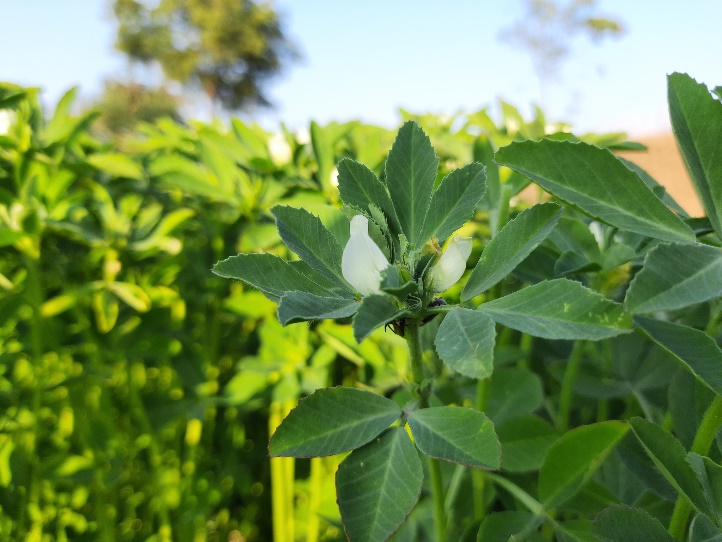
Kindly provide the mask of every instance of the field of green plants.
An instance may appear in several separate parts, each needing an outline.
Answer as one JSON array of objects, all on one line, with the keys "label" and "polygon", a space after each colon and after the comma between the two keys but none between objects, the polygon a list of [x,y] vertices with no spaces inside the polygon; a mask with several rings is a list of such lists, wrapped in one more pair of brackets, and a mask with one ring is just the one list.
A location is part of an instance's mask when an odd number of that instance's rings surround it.
[{"label": "field of green plants", "polygon": [[[0,541],[130,541],[409,541],[707,542],[722,540],[722,301],[722,96],[685,75],[672,74],[668,90],[672,126],[707,216],[691,218],[648,173],[609,151],[645,149],[621,134],[573,135],[571,127],[549,122],[538,108],[530,121],[505,102],[498,117],[485,110],[454,117],[402,113],[405,124],[397,131],[350,121],[272,134],[235,118],[227,125],[160,121],[118,141],[107,142],[93,133],[94,112],[73,115],[74,90],[67,93],[51,114],[43,114],[37,90],[0,83],[0,114],[8,123],[0,138]],[[343,249],[357,240],[359,219],[365,224],[363,244],[383,253],[375,284],[367,291],[340,268]]]}]

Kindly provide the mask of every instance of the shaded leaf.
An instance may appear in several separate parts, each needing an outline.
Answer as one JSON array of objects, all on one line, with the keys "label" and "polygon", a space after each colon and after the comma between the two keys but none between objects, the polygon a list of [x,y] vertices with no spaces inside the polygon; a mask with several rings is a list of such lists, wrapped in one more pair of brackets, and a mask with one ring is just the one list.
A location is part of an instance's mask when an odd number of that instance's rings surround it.
[{"label": "shaded leaf", "polygon": [[446,314],[440,326],[434,342],[438,354],[445,364],[460,374],[473,378],[482,379],[490,376],[493,370],[493,353],[495,337],[495,325],[493,320],[486,315],[469,309],[457,308]]},{"label": "shaded leaf", "polygon": [[277,314],[280,322],[284,325],[302,321],[343,318],[352,316],[358,310],[360,303],[354,299],[350,299],[335,297],[324,297],[300,291],[292,291],[284,294],[280,301]]},{"label": "shaded leaf", "polygon": [[363,341],[374,329],[389,323],[400,317],[404,313],[396,305],[390,296],[383,295],[371,295],[363,298],[360,306],[353,320],[353,326],[354,336],[359,343]]},{"label": "shaded leaf", "polygon": [[558,438],[558,433],[550,424],[541,418],[531,415],[526,415],[509,419],[496,425],[496,431],[502,447],[502,470],[510,472],[526,472],[538,470],[541,466],[548,449]]},{"label": "shaded leaf", "polygon": [[601,542],[674,542],[675,540],[657,519],[649,515],[646,511],[625,506],[615,506],[607,509],[598,516],[594,522],[594,531]]}]

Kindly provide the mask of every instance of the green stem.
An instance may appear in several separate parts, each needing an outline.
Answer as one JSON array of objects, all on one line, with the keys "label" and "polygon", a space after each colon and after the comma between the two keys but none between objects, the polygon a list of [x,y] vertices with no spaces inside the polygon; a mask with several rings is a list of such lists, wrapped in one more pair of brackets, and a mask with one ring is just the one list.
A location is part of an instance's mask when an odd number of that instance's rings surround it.
[{"label": "green stem", "polygon": [[[287,542],[286,519],[287,514],[286,505],[286,492],[285,488],[284,463],[282,457],[270,457],[271,479],[272,521],[274,540],[277,542]],[[269,425],[269,434],[272,435],[280,424],[283,418],[282,407],[279,402],[275,401],[270,404]]]},{"label": "green stem", "polygon": [[323,476],[323,458],[319,457],[315,457],[310,459],[310,484],[309,507],[309,515],[307,525],[306,538],[306,542],[317,542],[320,528],[320,523],[318,513],[321,500]]},{"label": "green stem", "polygon": [[[419,408],[428,408],[429,402],[430,387],[423,382],[425,378],[422,357],[423,353],[419,329],[419,321],[409,320],[406,325],[405,336],[409,350],[409,363],[413,381],[419,391]],[[440,465],[437,459],[429,457],[428,462],[434,509],[435,541],[440,542],[446,541],[446,517],[444,505],[445,501],[443,481]]]},{"label": "green stem", "polygon": [[559,431],[563,433],[567,431],[569,427],[569,421],[573,392],[573,386],[580,368],[584,346],[584,341],[579,340],[574,343],[566,368],[562,385],[559,402],[559,410],[557,418],[557,427]]},{"label": "green stem", "polygon": [[[485,490],[486,479],[484,470],[478,469],[472,469],[472,479],[474,503],[474,516],[477,521],[482,521],[486,513]],[[484,413],[487,407],[490,380],[486,378],[477,382],[476,401],[475,408],[479,411]]]},{"label": "green stem", "polygon": [[[722,425],[722,397],[716,396],[704,416],[696,434],[691,450],[693,452],[705,456],[708,454],[717,433]],[[669,528],[669,533],[677,540],[684,540],[689,515],[691,511],[691,507],[689,501],[683,495],[679,495],[675,505]]]}]

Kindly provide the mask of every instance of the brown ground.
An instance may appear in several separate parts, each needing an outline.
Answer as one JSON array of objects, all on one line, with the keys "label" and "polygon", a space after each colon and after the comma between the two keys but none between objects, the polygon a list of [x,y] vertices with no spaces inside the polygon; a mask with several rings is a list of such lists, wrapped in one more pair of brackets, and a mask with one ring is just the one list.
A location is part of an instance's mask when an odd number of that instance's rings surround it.
[{"label": "brown ground", "polygon": [[687,172],[672,133],[668,133],[637,139],[649,148],[647,152],[619,152],[618,155],[635,163],[644,169],[656,180],[665,187],[668,192],[691,216],[696,217],[703,215],[702,207]]}]

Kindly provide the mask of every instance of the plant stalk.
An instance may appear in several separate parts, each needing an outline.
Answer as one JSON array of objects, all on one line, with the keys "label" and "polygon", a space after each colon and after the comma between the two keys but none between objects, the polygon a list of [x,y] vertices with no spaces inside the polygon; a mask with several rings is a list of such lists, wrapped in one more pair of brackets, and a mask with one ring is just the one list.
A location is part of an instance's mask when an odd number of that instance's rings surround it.
[{"label": "plant stalk", "polygon": [[[717,433],[722,426],[722,397],[716,396],[706,412],[699,427],[692,445],[691,451],[700,455],[707,456]],[[668,531],[677,540],[684,540],[688,520],[691,509],[691,505],[685,496],[679,495],[674,508]]]},{"label": "plant stalk", "polygon": [[584,341],[579,340],[574,343],[565,371],[559,402],[559,409],[557,419],[557,428],[561,433],[565,433],[569,427],[569,420],[573,395],[573,387],[581,365],[583,351],[585,345]]},{"label": "plant stalk", "polygon": [[[480,521],[484,518],[486,513],[485,492],[486,479],[484,470],[478,469],[471,469],[474,504],[474,516],[476,520]],[[484,413],[487,407],[490,382],[488,377],[477,382],[476,401],[475,408],[479,411]]]}]

